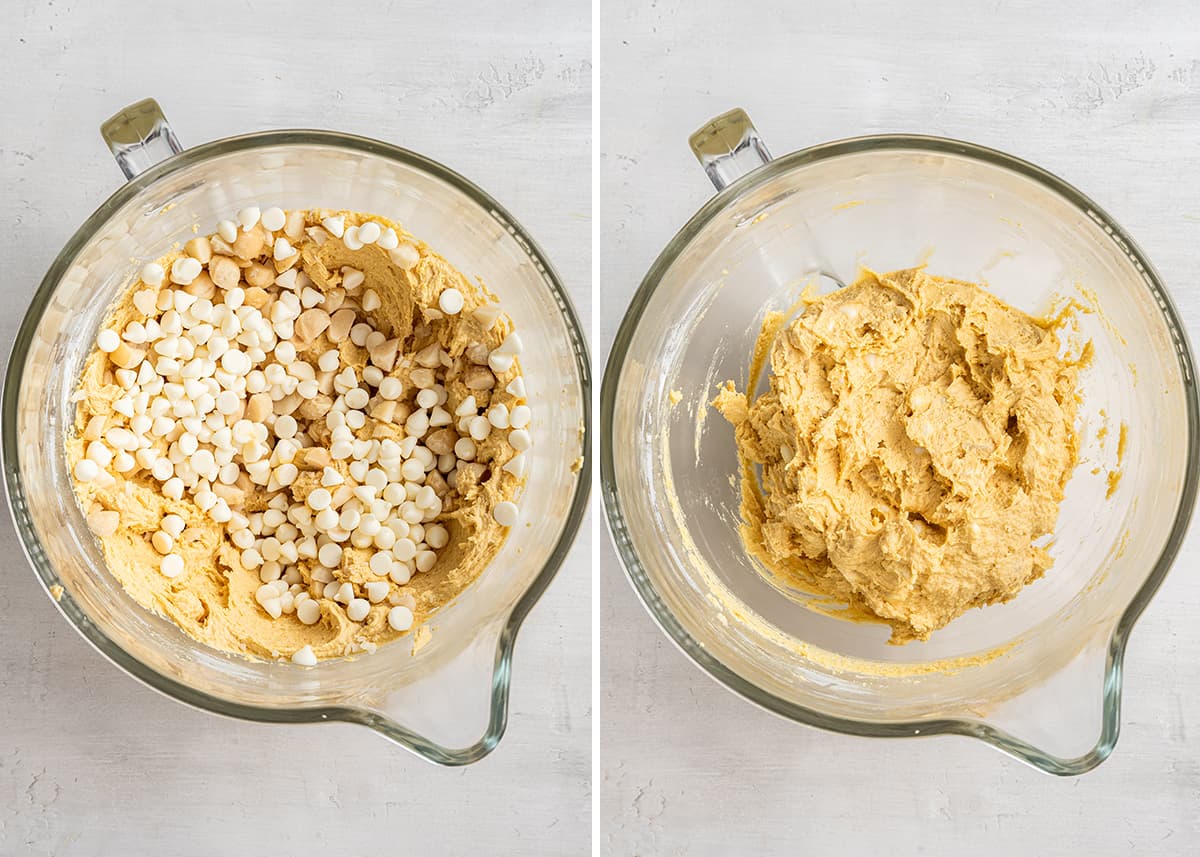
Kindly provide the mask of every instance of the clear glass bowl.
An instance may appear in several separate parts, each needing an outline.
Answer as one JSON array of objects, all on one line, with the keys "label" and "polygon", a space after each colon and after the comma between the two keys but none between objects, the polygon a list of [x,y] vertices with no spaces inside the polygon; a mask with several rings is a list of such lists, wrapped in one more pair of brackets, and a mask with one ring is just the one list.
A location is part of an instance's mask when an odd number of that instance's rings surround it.
[{"label": "clear glass bowl", "polygon": [[[721,191],[673,238],[644,279],[616,337],[602,387],[602,484],[610,528],[629,577],[652,616],[694,662],[737,693],[787,718],[833,730],[878,737],[957,733],[980,738],[1048,772],[1071,775],[1091,769],[1110,754],[1118,733],[1122,658],[1129,631],[1167,572],[1184,535],[1196,495],[1198,411],[1192,355],[1176,311],[1148,261],[1111,218],[1073,187],[1031,164],[972,144],[926,137],[881,136],[825,144],[772,160],[743,113],[734,111],[697,133],[692,146]],[[923,643],[890,647],[886,625],[850,623],[797,605],[798,597],[772,582],[746,554],[738,534],[737,464],[732,428],[707,405],[722,381],[746,385],[751,349],[766,310],[787,308],[816,273],[850,283],[861,265],[887,271],[924,263],[937,275],[982,282],[1003,299],[1033,314],[1046,313],[1056,296],[1080,296],[1076,283],[1093,292],[1102,313],[1080,316],[1081,333],[1094,342],[1095,360],[1082,376],[1081,461],[1069,484],[1053,539],[1054,567],[1009,603],[970,611]],[[1112,496],[1106,497],[1108,472],[1122,471]],[[1127,426],[1127,443],[1117,464],[1121,424]]]},{"label": "clear glass bowl", "polygon": [[[376,141],[323,131],[283,131],[248,135],[200,145],[149,167],[156,158],[178,148],[156,105],[143,103],[121,114],[104,131],[130,180],[85,222],[58,256],[39,288],[17,335],[7,373],[3,407],[3,464],[13,518],[31,563],[46,587],[62,586],[58,607],[87,640],[124,670],[175,699],[218,713],[262,721],[301,722],[336,720],[362,723],[437,763],[464,765],[493,750],[504,731],[513,644],[523,619],[559,569],[580,524],[588,498],[589,369],[584,337],[567,295],[541,250],[496,200],[448,168],[408,151]],[[432,640],[415,654],[405,639],[380,647],[375,655],[324,662],[314,669],[237,658],[198,644],[171,622],[139,607],[109,572],[73,496],[62,445],[75,411],[68,401],[106,310],[133,273],[197,225],[212,230],[218,219],[250,204],[354,209],[393,217],[472,277],[481,278],[500,298],[526,343],[522,359],[537,439],[521,504],[523,518],[485,574],[431,620]]]}]

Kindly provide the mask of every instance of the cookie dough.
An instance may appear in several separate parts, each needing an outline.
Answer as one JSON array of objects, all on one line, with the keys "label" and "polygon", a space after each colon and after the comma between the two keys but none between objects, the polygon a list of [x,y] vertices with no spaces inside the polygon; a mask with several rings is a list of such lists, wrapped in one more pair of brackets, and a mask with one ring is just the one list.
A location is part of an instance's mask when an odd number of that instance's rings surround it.
[{"label": "cookie dough", "polygon": [[894,644],[923,639],[972,607],[1007,601],[1052,565],[1043,540],[1053,531],[1064,489],[1076,462],[1077,374],[1081,363],[1061,356],[1060,341],[1052,327],[1011,307],[974,284],[943,279],[912,269],[880,274],[866,271],[856,283],[812,301],[790,325],[780,313],[766,319],[759,348],[770,353],[769,390],[753,399],[728,381],[712,404],[734,425],[742,473],[742,537],[749,551],[790,584],[848,605],[850,616],[889,623]]},{"label": "cookie dough", "polygon": [[[120,352],[93,351],[81,373],[74,430],[65,446],[74,473],[99,442],[100,475],[75,482],[78,500],[99,539],[108,568],[137,603],[170,619],[191,637],[218,650],[263,658],[292,657],[298,664],[367,651],[416,629],[480,575],[499,551],[509,531],[492,512],[505,503],[505,519],[512,516],[525,473],[515,415],[528,411],[512,325],[483,286],[472,283],[443,258],[387,218],[347,211],[265,211],[260,222],[255,208],[239,228],[227,221],[213,236],[197,238],[150,266],[115,305],[103,328],[117,333],[168,321],[161,310],[183,291],[187,306],[252,305],[274,322],[276,308],[291,293],[317,312],[274,327],[295,349],[294,357],[281,346],[254,365],[261,369],[307,362],[322,391],[313,398],[293,394],[265,400],[266,413],[255,414],[250,388],[226,422],[245,417],[271,429],[255,437],[277,448],[298,423],[291,473],[274,470],[269,485],[249,479],[246,467],[231,484],[211,480],[216,502],[232,509],[232,520],[219,521],[192,488],[173,498],[147,463],[167,456],[185,431],[182,417],[165,437],[147,431],[152,453],[122,471],[118,446],[133,421],[129,369],[122,379],[115,360]],[[413,483],[434,488],[438,500],[418,523],[402,521],[399,497],[382,490],[366,493],[398,502],[374,508],[358,488],[372,482],[357,445],[403,444],[413,434],[434,462]],[[317,491],[336,493],[347,485],[356,495],[342,504],[341,528],[389,508],[388,517],[338,533],[314,530]],[[330,411],[366,415],[353,430],[354,456],[331,455]],[[399,542],[407,532],[430,557],[394,555],[373,563],[382,546]],[[155,346],[127,346],[147,351],[135,383],[153,386]],[[262,587],[278,581],[284,609],[266,610]],[[174,275],[190,257],[206,267],[185,286]],[[301,552],[270,560],[289,535]],[[416,398],[432,386],[443,400],[434,409]],[[163,531],[172,514],[182,519],[177,537]],[[380,332],[372,336],[351,326],[345,319]],[[397,539],[378,537],[378,529],[391,527]],[[382,453],[369,469],[387,470]],[[407,417],[418,412],[427,416],[418,427]],[[335,541],[340,550],[315,552]],[[352,368],[351,386],[339,380]]]}]

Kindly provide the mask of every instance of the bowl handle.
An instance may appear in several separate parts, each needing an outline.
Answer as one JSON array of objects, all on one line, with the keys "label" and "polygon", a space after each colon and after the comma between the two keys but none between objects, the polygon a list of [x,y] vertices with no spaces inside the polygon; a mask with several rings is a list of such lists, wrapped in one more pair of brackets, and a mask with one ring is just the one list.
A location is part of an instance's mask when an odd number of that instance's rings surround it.
[{"label": "bowl handle", "polygon": [[772,157],[753,124],[743,109],[735,108],[713,119],[689,137],[689,145],[717,190],[720,191],[741,177],[771,161]]},{"label": "bowl handle", "polygon": [[101,125],[100,133],[127,179],[131,179],[163,160],[181,152],[183,149],[157,102],[150,97],[121,109]]}]

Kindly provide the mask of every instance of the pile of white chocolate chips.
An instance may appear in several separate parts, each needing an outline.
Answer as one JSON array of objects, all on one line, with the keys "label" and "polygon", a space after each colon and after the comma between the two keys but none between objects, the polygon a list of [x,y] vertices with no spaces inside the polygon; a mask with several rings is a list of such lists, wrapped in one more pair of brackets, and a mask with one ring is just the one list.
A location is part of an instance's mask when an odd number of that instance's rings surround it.
[{"label": "pile of white chocolate chips", "polygon": [[[242,653],[282,656],[309,666],[320,658],[367,650],[412,628],[418,606],[408,584],[438,567],[440,554],[455,541],[486,540],[470,550],[477,566],[448,586],[429,588],[419,613],[427,615],[475,577],[519,519],[515,498],[524,479],[531,417],[519,364],[521,341],[490,295],[386,221],[352,213],[250,208],[142,270],[138,282],[99,333],[76,398],[81,410],[71,467],[90,526],[104,544],[110,567],[123,546],[157,558],[157,572],[175,592],[186,588],[190,570],[183,542],[203,543],[202,531],[215,525],[219,535],[208,558],[227,575],[256,573],[253,602],[264,617],[311,626],[332,619],[326,631],[288,652],[270,646],[199,638]],[[123,517],[121,496],[137,485],[160,492],[165,512],[154,529]],[[332,632],[348,622],[363,629],[331,648]],[[167,604],[158,592],[147,607]]]}]

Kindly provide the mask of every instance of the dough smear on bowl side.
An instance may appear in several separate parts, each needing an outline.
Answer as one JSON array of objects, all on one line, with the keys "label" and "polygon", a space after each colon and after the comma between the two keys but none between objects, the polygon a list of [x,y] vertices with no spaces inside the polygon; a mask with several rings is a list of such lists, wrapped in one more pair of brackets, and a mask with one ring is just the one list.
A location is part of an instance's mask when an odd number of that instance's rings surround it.
[{"label": "dough smear on bowl side", "polygon": [[1007,601],[1050,568],[1051,559],[1041,541],[1053,532],[1064,490],[1077,460],[1077,375],[1091,351],[1085,347],[1079,359],[1063,356],[1054,326],[1013,308],[975,284],[935,277],[918,268],[879,274],[867,270],[854,284],[814,300],[789,326],[778,313],[765,319],[762,335],[771,337],[769,389],[754,399],[727,382],[712,404],[734,425],[742,476],[741,536],[749,552],[790,585],[848,604],[847,617],[886,622],[896,645],[924,639],[970,608]]},{"label": "dough smear on bowl side", "polygon": [[387,218],[347,211],[247,209],[146,267],[114,305],[81,372],[74,431],[65,444],[78,501],[101,545],[108,568],[138,604],[171,619],[193,638],[222,651],[312,665],[318,660],[369,651],[416,628],[476,579],[498,552],[520,513],[516,501],[525,479],[531,415],[519,360],[521,340],[491,294]]}]

